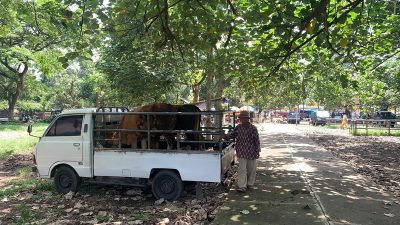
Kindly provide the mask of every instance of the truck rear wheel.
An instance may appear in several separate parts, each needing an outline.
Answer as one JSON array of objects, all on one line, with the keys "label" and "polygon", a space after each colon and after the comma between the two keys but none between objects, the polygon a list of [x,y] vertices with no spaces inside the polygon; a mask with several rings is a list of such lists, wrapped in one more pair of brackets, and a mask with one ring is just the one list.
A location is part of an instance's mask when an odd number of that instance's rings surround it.
[{"label": "truck rear wheel", "polygon": [[81,182],[81,180],[74,170],[69,167],[66,166],[62,166],[55,171],[54,181],[57,191],[62,194],[65,194],[71,191],[72,192],[77,192],[80,186]]},{"label": "truck rear wheel", "polygon": [[152,184],[152,190],[153,194],[156,199],[164,198],[166,200],[170,201],[174,201],[179,198],[183,190],[183,183],[179,176],[174,172],[172,171],[167,170],[163,170],[163,171],[158,172],[153,179]]}]

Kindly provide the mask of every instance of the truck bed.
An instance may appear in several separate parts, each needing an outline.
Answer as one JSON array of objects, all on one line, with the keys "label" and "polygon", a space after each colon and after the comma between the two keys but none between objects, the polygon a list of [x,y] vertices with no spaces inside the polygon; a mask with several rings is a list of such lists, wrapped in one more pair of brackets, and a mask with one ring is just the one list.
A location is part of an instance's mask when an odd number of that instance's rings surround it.
[{"label": "truck bed", "polygon": [[220,182],[222,177],[229,168],[234,158],[234,144],[232,143],[221,151],[193,151],[171,150],[160,150],[156,151],[152,150],[113,149],[96,149],[94,152],[94,176],[128,177],[145,178],[149,178],[153,169],[167,169],[176,170],[183,181],[218,182]]}]

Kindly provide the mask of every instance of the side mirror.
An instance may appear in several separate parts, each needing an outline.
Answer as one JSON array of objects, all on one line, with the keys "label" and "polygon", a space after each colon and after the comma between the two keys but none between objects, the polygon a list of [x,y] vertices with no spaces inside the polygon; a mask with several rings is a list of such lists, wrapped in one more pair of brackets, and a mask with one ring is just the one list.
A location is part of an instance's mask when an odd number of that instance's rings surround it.
[{"label": "side mirror", "polygon": [[32,131],[32,124],[29,124],[27,130],[27,131],[30,135]]}]

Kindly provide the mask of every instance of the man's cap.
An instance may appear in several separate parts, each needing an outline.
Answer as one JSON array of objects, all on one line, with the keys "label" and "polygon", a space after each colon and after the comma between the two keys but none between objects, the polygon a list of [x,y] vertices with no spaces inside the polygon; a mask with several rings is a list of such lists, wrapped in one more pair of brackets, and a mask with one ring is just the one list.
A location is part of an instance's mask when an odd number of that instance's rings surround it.
[{"label": "man's cap", "polygon": [[240,111],[240,113],[238,117],[241,118],[250,118],[250,113],[247,111]]}]

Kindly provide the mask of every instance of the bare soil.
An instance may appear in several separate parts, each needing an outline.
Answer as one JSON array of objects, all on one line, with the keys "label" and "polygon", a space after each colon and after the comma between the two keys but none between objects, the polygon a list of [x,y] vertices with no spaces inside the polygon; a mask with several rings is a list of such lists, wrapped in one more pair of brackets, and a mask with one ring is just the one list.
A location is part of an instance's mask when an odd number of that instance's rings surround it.
[{"label": "bare soil", "polygon": [[315,142],[319,145],[332,152],[332,154],[350,164],[356,172],[368,177],[376,183],[380,185],[387,191],[391,193],[398,198],[400,198],[400,137],[380,136],[354,136],[350,135],[348,130],[336,129],[328,129],[320,126],[316,127],[312,126],[299,126],[296,128],[303,132]]},{"label": "bare soil", "polygon": [[338,136],[314,135],[311,137],[315,142],[329,150],[337,157],[351,164],[356,171],[372,179],[376,183],[383,186],[385,190],[392,193],[396,197],[400,198],[400,139],[396,137],[374,137],[356,136],[352,137]]},{"label": "bare soil", "polygon": [[[29,224],[127,224],[208,224],[213,220],[219,206],[224,202],[227,195],[227,189],[233,180],[228,180],[228,185],[202,183],[203,196],[199,199],[196,195],[195,185],[189,185],[185,188],[183,196],[176,202],[156,201],[149,190],[144,190],[130,187],[83,184],[79,192],[74,195],[68,194],[64,195],[58,194],[55,190],[47,191],[39,191],[26,189],[17,193],[12,197],[0,199],[0,224],[26,224],[25,218],[29,217]],[[18,178],[18,169],[28,166],[32,166],[32,159],[30,155],[14,155],[0,162],[0,188],[10,188],[9,181]],[[236,167],[230,173],[229,177],[233,179]]]}]

